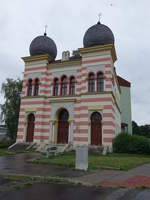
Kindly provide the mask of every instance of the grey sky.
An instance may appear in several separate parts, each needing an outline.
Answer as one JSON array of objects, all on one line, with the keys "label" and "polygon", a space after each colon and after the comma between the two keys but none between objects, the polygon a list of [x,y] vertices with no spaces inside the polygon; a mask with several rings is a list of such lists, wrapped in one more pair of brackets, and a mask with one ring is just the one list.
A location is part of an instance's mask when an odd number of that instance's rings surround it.
[{"label": "grey sky", "polygon": [[[150,83],[149,78],[150,68],[148,59],[150,56],[150,10],[150,0],[75,0],[77,1],[69,0],[12,0],[0,0],[1,5],[0,16],[0,85],[8,77],[14,78],[21,77],[24,69],[24,64],[20,57],[29,56],[29,46],[32,39],[37,36],[43,34],[44,30],[44,25],[47,24],[48,28],[47,33],[56,43],[58,51],[58,57],[59,59],[63,50],[69,50],[71,51],[82,46],[83,35],[88,28],[96,23],[98,19],[98,13],[102,11],[102,17],[101,22],[109,26],[112,30],[115,36],[115,43],[118,60],[115,64],[117,71],[117,73],[132,82],[132,112],[133,120],[137,121],[139,124],[150,123]],[[0,98],[0,103],[3,103],[2,94]]]}]

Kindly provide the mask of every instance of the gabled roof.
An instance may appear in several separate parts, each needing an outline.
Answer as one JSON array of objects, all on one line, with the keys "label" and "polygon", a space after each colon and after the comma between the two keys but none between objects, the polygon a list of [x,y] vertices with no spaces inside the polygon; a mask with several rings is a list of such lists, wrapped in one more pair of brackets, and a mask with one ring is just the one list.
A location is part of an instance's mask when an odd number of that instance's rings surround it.
[{"label": "gabled roof", "polygon": [[117,75],[117,78],[120,86],[127,87],[131,87],[131,83],[128,81]]}]

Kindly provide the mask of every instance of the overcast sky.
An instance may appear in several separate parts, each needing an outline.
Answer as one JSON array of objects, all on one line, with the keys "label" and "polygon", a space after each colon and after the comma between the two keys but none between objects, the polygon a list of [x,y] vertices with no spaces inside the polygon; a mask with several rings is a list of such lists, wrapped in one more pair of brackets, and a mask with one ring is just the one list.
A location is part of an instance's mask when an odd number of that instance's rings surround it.
[{"label": "overcast sky", "polygon": [[[45,24],[48,24],[47,34],[56,42],[58,53],[57,59],[61,57],[62,51],[67,50],[71,51],[83,46],[83,37],[86,30],[98,21],[98,15],[101,11],[102,15],[101,22],[105,24],[111,28],[115,36],[115,43],[118,60],[115,64],[118,75],[119,74],[132,83],[131,94],[132,92],[132,119],[141,124],[150,123],[150,74],[150,66],[149,62],[150,54],[150,0],[29,0],[4,0],[0,0],[1,5],[0,14],[0,86],[8,78],[22,78],[22,73],[24,70],[24,64],[20,57],[29,56],[29,46],[33,38],[39,35],[43,34]],[[0,103],[3,103],[2,94],[0,98]]]}]

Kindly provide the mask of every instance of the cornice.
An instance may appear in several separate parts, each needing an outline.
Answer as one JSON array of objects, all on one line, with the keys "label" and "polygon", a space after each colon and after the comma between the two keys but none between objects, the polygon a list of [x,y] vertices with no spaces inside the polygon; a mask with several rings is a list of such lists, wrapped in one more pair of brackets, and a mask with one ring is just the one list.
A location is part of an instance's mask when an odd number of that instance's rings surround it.
[{"label": "cornice", "polygon": [[66,97],[61,97],[63,96],[59,97],[50,97],[49,100],[50,103],[58,103],[62,102],[60,103],[65,102],[72,102],[76,101],[76,97],[68,97],[70,96]]},{"label": "cornice", "polygon": [[22,59],[25,63],[30,62],[39,61],[44,60],[48,60],[50,63],[51,59],[51,56],[48,54],[43,54],[39,55],[25,57],[22,57]]},{"label": "cornice", "polygon": [[75,60],[73,61],[74,60],[69,61],[71,60],[65,61],[56,62],[48,64],[48,69],[57,68],[63,67],[67,67],[75,65],[81,65],[81,59],[77,60]]},{"label": "cornice", "polygon": [[85,48],[79,48],[80,53],[82,54],[91,53],[105,51],[111,51],[113,61],[114,63],[117,59],[117,57],[115,47],[113,44],[108,44],[110,45],[99,45],[91,47]]},{"label": "cornice", "polygon": [[39,96],[26,96],[20,98],[22,99],[34,99],[47,98],[47,96],[43,95]]}]

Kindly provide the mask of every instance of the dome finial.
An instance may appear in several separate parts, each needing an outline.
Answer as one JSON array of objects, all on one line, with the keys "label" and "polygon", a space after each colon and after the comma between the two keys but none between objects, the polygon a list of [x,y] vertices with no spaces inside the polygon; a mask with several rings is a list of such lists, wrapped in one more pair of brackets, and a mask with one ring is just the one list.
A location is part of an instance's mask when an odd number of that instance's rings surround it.
[{"label": "dome finial", "polygon": [[45,27],[44,36],[48,36],[47,35],[46,31],[48,27],[46,24]]},{"label": "dome finial", "polygon": [[101,16],[102,18],[102,13],[99,13],[98,16],[98,24],[100,24]]}]

